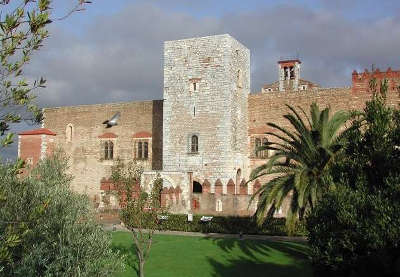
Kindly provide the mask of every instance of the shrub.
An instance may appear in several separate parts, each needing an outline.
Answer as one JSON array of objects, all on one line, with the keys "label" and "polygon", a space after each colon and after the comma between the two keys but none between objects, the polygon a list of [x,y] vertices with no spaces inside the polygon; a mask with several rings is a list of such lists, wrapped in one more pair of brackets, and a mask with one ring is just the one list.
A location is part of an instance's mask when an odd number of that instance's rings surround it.
[{"label": "shrub", "polygon": [[357,112],[345,137],[345,150],[343,156],[336,160],[331,169],[331,175],[335,186],[312,213],[308,215],[307,222],[312,259],[319,276],[400,276],[400,178],[400,109],[385,105],[387,84],[385,80],[381,83],[379,93],[372,80],[371,90],[373,95],[372,100],[367,102],[363,113]]},{"label": "shrub", "polygon": [[347,187],[340,187],[335,191],[330,193],[323,199],[312,213],[307,218],[307,229],[309,233],[308,237],[314,266],[318,276],[399,276],[400,248],[400,204],[394,205],[391,200],[378,194],[370,194],[360,190],[353,190]]},{"label": "shrub", "polygon": [[[162,221],[160,229],[174,231],[193,232],[214,233],[237,234],[241,232],[244,234],[277,235],[286,236],[287,234],[284,218],[272,218],[268,220],[261,226],[257,224],[254,218],[250,217],[226,216],[214,216],[211,222],[202,222],[201,219],[202,215],[193,215],[193,221],[188,223],[186,214],[170,214],[167,219]],[[302,231],[302,226],[298,225],[296,229],[296,235],[304,235],[304,231]]]},{"label": "shrub", "polygon": [[119,255],[111,250],[111,238],[94,220],[94,215],[90,207],[90,203],[87,197],[71,191],[69,187],[72,178],[66,174],[67,162],[60,154],[55,157],[42,161],[34,170],[30,176],[24,178],[12,173],[12,166],[0,165],[0,190],[4,197],[0,204],[0,223],[9,222],[9,224],[0,224],[0,235],[6,231],[23,229],[23,233],[18,231],[20,243],[8,249],[10,255],[0,266],[4,266],[2,274],[9,276],[109,276],[121,268],[122,264]]}]

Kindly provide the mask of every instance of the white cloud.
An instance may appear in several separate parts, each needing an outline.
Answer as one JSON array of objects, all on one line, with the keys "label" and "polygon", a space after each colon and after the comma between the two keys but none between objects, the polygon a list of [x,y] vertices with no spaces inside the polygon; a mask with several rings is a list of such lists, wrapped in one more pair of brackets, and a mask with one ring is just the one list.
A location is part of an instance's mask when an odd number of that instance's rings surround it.
[{"label": "white cloud", "polygon": [[303,62],[302,77],[326,86],[343,86],[350,85],[352,69],[361,70],[374,64],[384,69],[389,66],[395,69],[400,67],[399,51],[400,47],[400,16],[389,16],[373,19],[349,19],[338,9],[334,9],[330,6],[317,10],[302,6],[289,4],[249,11],[230,13],[219,18],[213,17],[196,17],[188,13],[161,8],[155,0],[145,3],[135,3],[128,5],[120,12],[95,18],[90,24],[81,26],[77,35],[55,25],[51,29],[52,36],[45,47],[34,58],[27,72],[29,76],[45,76],[48,81],[48,88],[38,91],[40,104],[44,106],[56,106],[151,99],[161,99],[163,78],[162,73],[163,41],[215,34],[230,33],[250,49],[252,53],[252,92],[258,91],[262,84],[278,79],[276,62],[280,56],[299,54]]}]

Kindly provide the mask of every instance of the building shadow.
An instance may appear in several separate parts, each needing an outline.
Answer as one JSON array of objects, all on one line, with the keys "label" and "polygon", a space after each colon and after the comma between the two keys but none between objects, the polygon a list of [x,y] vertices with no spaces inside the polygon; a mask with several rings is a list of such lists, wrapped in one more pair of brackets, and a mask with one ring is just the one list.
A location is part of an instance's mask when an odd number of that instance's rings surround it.
[{"label": "building shadow", "polygon": [[137,257],[134,253],[133,248],[135,247],[133,243],[131,244],[122,243],[112,244],[112,250],[115,251],[119,251],[125,258],[125,262],[126,266],[131,268],[136,272],[137,276],[139,276],[138,259]]},{"label": "building shadow", "polygon": [[[226,253],[226,257],[223,259],[212,257],[206,257],[213,270],[213,277],[257,276],[302,277],[308,277],[313,276],[310,262],[306,243],[278,241],[246,240],[219,238],[203,238],[207,240],[211,240]],[[242,253],[238,256],[236,253]]]}]

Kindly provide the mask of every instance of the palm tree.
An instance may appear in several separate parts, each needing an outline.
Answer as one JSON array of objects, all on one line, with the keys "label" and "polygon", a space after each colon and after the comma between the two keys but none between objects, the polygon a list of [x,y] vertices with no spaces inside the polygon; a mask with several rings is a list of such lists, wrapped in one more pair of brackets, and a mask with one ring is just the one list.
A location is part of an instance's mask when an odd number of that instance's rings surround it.
[{"label": "palm tree", "polygon": [[313,208],[321,197],[331,186],[329,175],[329,167],[343,147],[340,130],[344,124],[350,117],[349,113],[342,111],[337,112],[329,118],[330,108],[326,108],[321,111],[316,103],[310,105],[310,117],[300,108],[305,120],[299,114],[293,107],[287,105],[291,112],[283,116],[290,122],[292,128],[287,129],[272,123],[266,123],[277,130],[277,132],[266,132],[273,137],[275,142],[269,142],[257,149],[257,151],[274,150],[274,153],[266,163],[254,169],[251,174],[249,182],[264,176],[269,177],[269,181],[262,185],[260,189],[254,193],[251,202],[259,195],[256,213],[257,221],[261,224],[268,216],[272,216],[275,210],[280,208],[285,198],[291,196],[290,208],[287,215],[287,227],[293,227],[297,219],[302,219],[306,210]]}]

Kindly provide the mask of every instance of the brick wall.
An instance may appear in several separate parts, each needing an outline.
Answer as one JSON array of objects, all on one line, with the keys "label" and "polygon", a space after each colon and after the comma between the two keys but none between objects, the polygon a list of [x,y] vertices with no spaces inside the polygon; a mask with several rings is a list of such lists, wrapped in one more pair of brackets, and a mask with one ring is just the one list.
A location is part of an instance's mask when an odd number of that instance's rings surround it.
[{"label": "brick wall", "polygon": [[[321,109],[329,105],[333,112],[340,110],[362,110],[365,106],[365,102],[371,99],[371,92],[365,91],[354,94],[351,88],[336,88],[332,89],[321,89],[314,91],[281,92],[277,92],[253,94],[249,95],[249,145],[250,153],[254,153],[255,147],[255,137],[265,137],[272,142],[274,137],[262,134],[266,132],[276,131],[265,123],[271,122],[283,127],[287,128],[291,127],[290,123],[282,116],[290,111],[285,104],[290,105],[296,108],[301,107],[308,113],[311,103],[315,102],[319,104]],[[390,91],[387,96],[387,103],[392,106],[397,106],[400,102],[400,98],[396,92]],[[255,158],[254,155],[250,157],[250,168],[253,169],[265,163],[266,159]],[[261,178],[261,183],[268,180],[265,178]]]},{"label": "brick wall", "polygon": [[39,161],[39,160],[51,155],[53,153],[55,145],[55,138],[56,134],[47,129],[42,128],[33,130],[26,131],[19,133],[18,150],[18,157],[22,159],[26,162],[27,167],[32,167],[36,165]]},{"label": "brick wall", "polygon": [[41,150],[42,138],[40,134],[36,135],[20,135],[19,138],[19,153],[20,153],[19,157],[24,160],[29,162],[30,160],[32,163],[32,165],[36,165],[37,163],[40,159],[41,154]]},{"label": "brick wall", "polygon": [[366,69],[361,73],[356,72],[358,71],[353,71],[352,76],[352,92],[355,94],[361,94],[367,92],[369,88],[369,83],[372,78],[376,79],[378,87],[379,87],[380,82],[386,79],[388,82],[388,88],[389,92],[393,92],[397,91],[397,90],[400,85],[400,70],[394,71],[390,68],[386,69],[388,70],[381,72],[378,68],[372,72],[370,72]]}]

